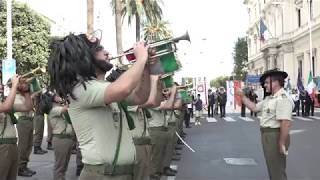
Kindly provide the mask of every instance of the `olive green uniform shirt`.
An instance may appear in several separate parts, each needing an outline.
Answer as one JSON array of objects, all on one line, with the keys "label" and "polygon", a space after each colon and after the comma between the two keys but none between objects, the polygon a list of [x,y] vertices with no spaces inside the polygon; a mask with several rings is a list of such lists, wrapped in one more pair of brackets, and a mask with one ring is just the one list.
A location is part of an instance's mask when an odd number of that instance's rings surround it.
[{"label": "olive green uniform shirt", "polygon": [[262,111],[262,115],[260,121],[260,126],[264,128],[268,127],[269,128],[280,128],[280,121],[278,120],[291,120],[292,122],[292,112],[294,105],[293,101],[285,91],[282,87],[280,90],[273,95],[266,97],[263,101],[259,102],[256,106],[259,111]]},{"label": "olive green uniform shirt", "polygon": [[[76,134],[79,142],[79,146],[83,157],[82,161],[87,164],[95,165],[102,164],[107,164],[111,165],[114,159],[116,151],[116,145],[118,140],[120,125],[119,127],[120,120],[114,117],[113,109],[117,106],[106,105],[104,101],[105,88],[111,83],[108,82],[95,80],[91,80],[85,83],[86,89],[80,84],[76,85],[73,90],[76,100],[70,99],[70,103],[68,111]],[[133,164],[135,159],[135,148],[130,131],[127,124],[124,111],[122,114],[122,121],[123,125],[122,136],[119,155],[117,163],[118,165]]]}]

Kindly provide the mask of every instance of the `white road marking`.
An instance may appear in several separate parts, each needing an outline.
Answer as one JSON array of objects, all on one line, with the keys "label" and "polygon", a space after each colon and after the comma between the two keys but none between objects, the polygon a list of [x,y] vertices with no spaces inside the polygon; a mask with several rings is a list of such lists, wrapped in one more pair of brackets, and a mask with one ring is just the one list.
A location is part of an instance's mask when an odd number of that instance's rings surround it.
[{"label": "white road marking", "polygon": [[228,122],[235,122],[237,120],[232,119],[234,118],[228,117],[224,117],[223,119]]},{"label": "white road marking", "polygon": [[239,116],[239,118],[245,121],[252,122],[255,120],[248,117],[243,117]]},{"label": "white road marking", "polygon": [[217,120],[215,118],[211,117],[207,117],[207,121],[210,122],[217,122]]}]

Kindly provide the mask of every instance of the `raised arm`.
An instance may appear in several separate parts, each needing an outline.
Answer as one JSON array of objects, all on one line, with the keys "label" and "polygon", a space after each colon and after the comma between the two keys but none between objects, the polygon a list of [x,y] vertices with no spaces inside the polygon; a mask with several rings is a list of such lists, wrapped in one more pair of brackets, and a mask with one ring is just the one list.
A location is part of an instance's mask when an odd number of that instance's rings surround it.
[{"label": "raised arm", "polygon": [[162,102],[161,101],[160,108],[162,110],[172,110],[173,108],[174,103],[177,90],[176,85],[174,85],[171,89],[170,95],[168,99]]},{"label": "raised arm", "polygon": [[0,103],[0,112],[7,112],[11,111],[14,103],[15,98],[17,91],[18,84],[19,82],[20,76],[16,75],[15,74],[12,78],[12,87],[9,94],[6,99],[3,103]]},{"label": "raised arm", "polygon": [[161,93],[161,88],[160,90],[158,86],[159,80],[159,75],[150,75],[150,81],[151,87],[149,96],[147,101],[142,105],[140,107],[146,108],[149,107],[158,107],[160,105],[161,101],[158,100],[159,95],[158,91],[159,93],[159,89]]},{"label": "raised arm", "polygon": [[252,111],[254,112],[258,112],[259,111],[255,103],[251,101],[250,100],[250,99],[246,97],[244,93],[241,89],[237,89],[236,91],[236,95],[239,95],[241,98],[242,103]]},{"label": "raised arm", "polygon": [[127,101],[129,105],[137,105],[144,104],[148,99],[150,93],[151,87],[150,77],[149,68],[146,67],[144,70],[142,77],[140,81],[137,86],[127,98],[126,101]]},{"label": "raised arm", "polygon": [[148,56],[148,47],[145,47],[144,43],[143,42],[139,42],[135,44],[134,49],[134,54],[137,60],[132,67],[122,74],[117,80],[106,87],[104,93],[104,98],[105,104],[109,104],[113,102],[118,102],[123,100],[129,96],[136,87],[141,79],[145,66]]}]

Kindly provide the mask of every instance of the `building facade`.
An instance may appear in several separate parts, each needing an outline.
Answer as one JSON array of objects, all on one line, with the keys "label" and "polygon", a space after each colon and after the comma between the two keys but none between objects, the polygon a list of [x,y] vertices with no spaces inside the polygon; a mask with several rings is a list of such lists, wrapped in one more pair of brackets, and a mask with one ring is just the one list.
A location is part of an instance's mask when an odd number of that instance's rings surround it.
[{"label": "building facade", "polygon": [[[244,3],[247,7],[249,19],[249,26],[247,31],[248,53],[248,74],[257,75],[261,74],[266,70],[278,68],[287,72],[292,86],[295,88],[299,70],[302,76],[302,80],[305,86],[306,84],[310,69],[314,77],[319,77],[320,73],[320,1],[316,0],[245,0]],[[312,40],[312,58],[310,58],[309,24],[309,13],[311,14]],[[262,40],[260,37],[260,23],[261,19],[267,29],[264,34],[266,39]]]}]

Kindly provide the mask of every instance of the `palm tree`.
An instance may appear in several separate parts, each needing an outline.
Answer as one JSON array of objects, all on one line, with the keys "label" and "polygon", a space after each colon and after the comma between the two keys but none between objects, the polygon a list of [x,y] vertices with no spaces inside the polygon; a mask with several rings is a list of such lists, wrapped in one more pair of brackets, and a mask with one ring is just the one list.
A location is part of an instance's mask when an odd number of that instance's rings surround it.
[{"label": "palm tree", "polygon": [[169,24],[168,21],[156,21],[154,22],[147,22],[144,26],[144,39],[151,41],[158,41],[163,39],[167,39],[172,37],[172,31],[168,28]]},{"label": "palm tree", "polygon": [[[121,54],[123,52],[122,37],[122,19],[121,21],[122,13],[122,8],[123,4],[122,0],[112,0],[113,13],[115,14],[116,33],[117,53],[117,54]],[[119,63],[122,64],[122,59],[120,56],[119,61]]]},{"label": "palm tree", "polygon": [[[122,10],[121,11],[123,20],[127,15],[128,17],[128,24],[131,25],[132,19],[135,18],[136,22],[135,21],[136,27],[136,41],[140,41],[140,35],[141,19],[145,19],[149,22],[153,22],[156,21],[161,20],[162,16],[162,10],[159,4],[163,4],[162,0],[121,0],[124,5]],[[112,1],[112,5],[114,8],[115,4],[115,0]]]},{"label": "palm tree", "polygon": [[94,12],[94,0],[87,0],[87,33],[89,34],[93,32],[93,24],[94,20],[93,16]]}]

